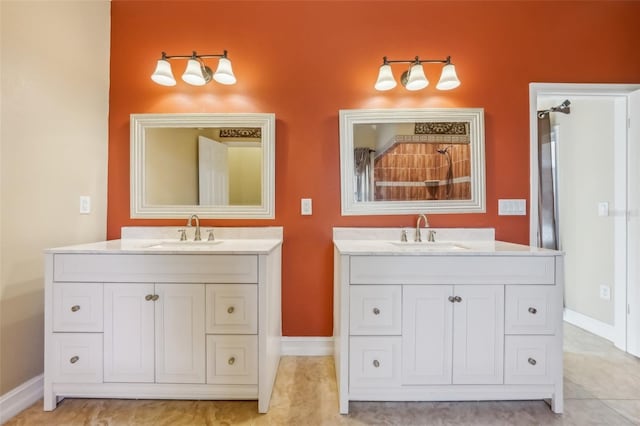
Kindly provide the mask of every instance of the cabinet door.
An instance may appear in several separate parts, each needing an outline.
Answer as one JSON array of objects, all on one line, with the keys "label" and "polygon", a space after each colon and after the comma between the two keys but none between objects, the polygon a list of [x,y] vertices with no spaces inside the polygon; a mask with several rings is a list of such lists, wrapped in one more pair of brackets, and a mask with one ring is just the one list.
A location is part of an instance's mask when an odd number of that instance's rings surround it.
[{"label": "cabinet door", "polygon": [[453,384],[499,384],[503,382],[504,311],[504,285],[459,285],[454,287],[454,296],[456,300],[454,304],[453,329]]},{"label": "cabinet door", "polygon": [[452,287],[444,285],[403,286],[403,313],[402,324],[403,328],[402,351],[402,384],[450,384],[452,375],[452,327],[453,303],[447,299],[452,293]]},{"label": "cabinet door", "polygon": [[156,301],[155,310],[156,350],[156,383],[205,383],[205,289],[204,284],[156,284],[155,293],[158,297]]},{"label": "cabinet door", "polygon": [[106,283],[104,287],[104,382],[154,382],[154,301],[149,296],[153,297],[154,291],[153,284],[136,284],[126,283],[118,284]]}]

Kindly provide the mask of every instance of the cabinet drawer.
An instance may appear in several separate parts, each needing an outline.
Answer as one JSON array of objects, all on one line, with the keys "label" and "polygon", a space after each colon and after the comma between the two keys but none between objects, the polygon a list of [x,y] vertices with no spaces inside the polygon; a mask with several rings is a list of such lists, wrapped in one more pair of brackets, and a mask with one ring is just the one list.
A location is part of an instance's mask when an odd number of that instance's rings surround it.
[{"label": "cabinet drawer", "polygon": [[554,336],[505,336],[505,384],[549,384],[553,383],[554,372],[553,370],[553,352],[556,344]]},{"label": "cabinet drawer", "polygon": [[54,333],[52,337],[53,355],[53,372],[52,377],[54,382],[65,383],[101,383],[103,380],[103,335],[100,333]]},{"label": "cabinet drawer", "polygon": [[213,284],[206,286],[206,333],[217,334],[257,334],[257,285],[233,284]]},{"label": "cabinet drawer", "polygon": [[351,337],[350,341],[349,374],[350,388],[367,387],[393,387],[400,386],[401,380],[401,337]]},{"label": "cabinet drawer", "polygon": [[144,282],[167,283],[185,282],[194,283],[257,283],[257,255],[214,255],[174,254],[54,254],[54,281],[81,282]]},{"label": "cabinet drawer", "polygon": [[555,283],[555,257],[534,256],[380,256],[350,256],[350,284],[545,284],[549,285]]},{"label": "cabinet drawer", "polygon": [[401,310],[402,290],[401,286],[350,286],[350,335],[401,335]]},{"label": "cabinet drawer", "polygon": [[257,384],[258,364],[258,351],[257,336],[207,335],[206,340],[207,362],[207,384]]},{"label": "cabinet drawer", "polygon": [[505,334],[555,334],[555,325],[560,322],[553,308],[554,298],[556,290],[556,286],[506,286],[505,295]]},{"label": "cabinet drawer", "polygon": [[53,331],[60,332],[99,332],[103,331],[103,289],[102,284],[94,283],[53,283]]}]

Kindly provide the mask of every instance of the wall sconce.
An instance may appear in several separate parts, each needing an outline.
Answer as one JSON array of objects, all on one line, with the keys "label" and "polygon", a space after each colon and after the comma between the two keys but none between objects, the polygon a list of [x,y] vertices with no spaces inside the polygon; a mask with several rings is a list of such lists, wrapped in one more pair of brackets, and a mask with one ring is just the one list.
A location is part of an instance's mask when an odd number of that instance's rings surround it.
[{"label": "wall sconce", "polygon": [[[188,59],[187,66],[182,76],[182,80],[191,85],[200,86],[207,84],[212,78],[220,84],[231,85],[236,83],[236,79],[233,73],[231,63],[227,56],[227,52],[226,50],[221,54],[216,54],[198,55],[194,50],[191,56],[185,55],[173,55],[169,56],[164,51],[160,60],[158,60],[156,68],[151,78],[155,83],[165,86],[172,86],[176,85],[176,81],[173,75],[169,59]],[[203,62],[202,58],[219,58],[218,66],[215,73]]]},{"label": "wall sconce", "polygon": [[459,86],[460,82],[456,74],[455,67],[451,62],[450,56],[443,60],[420,60],[417,55],[414,60],[389,60],[384,56],[382,65],[380,66],[378,78],[374,86],[376,90],[385,91],[394,88],[397,84],[392,72],[391,63],[409,63],[409,69],[401,75],[401,84],[408,90],[414,91],[422,89],[428,86],[429,82],[424,72],[422,63],[441,63],[445,64],[442,69],[440,79],[436,86],[437,90],[450,90]]}]

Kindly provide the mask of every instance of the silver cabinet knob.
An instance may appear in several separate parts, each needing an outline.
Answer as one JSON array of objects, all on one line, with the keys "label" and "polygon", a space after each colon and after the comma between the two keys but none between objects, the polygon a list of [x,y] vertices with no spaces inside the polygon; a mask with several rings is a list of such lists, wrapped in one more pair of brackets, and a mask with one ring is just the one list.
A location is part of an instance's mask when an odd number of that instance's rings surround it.
[{"label": "silver cabinet knob", "polygon": [[146,302],[147,301],[149,301],[153,300],[153,295],[149,294],[148,293],[145,297]]},{"label": "silver cabinet knob", "polygon": [[537,361],[536,360],[532,358],[528,358],[528,363],[532,365],[536,365]]},{"label": "silver cabinet knob", "polygon": [[78,356],[74,356],[70,358],[70,363],[74,364],[79,361],[79,357]]},{"label": "silver cabinet knob", "polygon": [[234,313],[234,306],[230,306],[229,308],[228,306],[227,312],[230,314]]},{"label": "silver cabinet knob", "polygon": [[235,362],[235,357],[232,357],[228,359],[228,363],[229,365],[233,365]]},{"label": "silver cabinet knob", "polygon": [[373,366],[376,368],[378,368],[380,366],[380,362],[378,360],[374,360],[373,362]]},{"label": "silver cabinet knob", "polygon": [[80,310],[80,306],[79,305],[75,305],[71,307],[71,311],[74,312],[78,312],[76,311]]},{"label": "silver cabinet knob", "polygon": [[455,300],[454,296],[449,296],[448,299],[449,302],[454,303],[455,301]]},{"label": "silver cabinet knob", "polygon": [[459,296],[455,296],[454,298],[455,302],[461,302],[462,300],[463,299]]},{"label": "silver cabinet knob", "polygon": [[537,313],[537,309],[533,307],[529,307],[528,310],[528,312],[532,314],[536,314]]},{"label": "silver cabinet knob", "polygon": [[157,301],[159,299],[159,295],[153,295],[152,298],[153,301]]},{"label": "silver cabinet knob", "polygon": [[380,309],[376,307],[374,308],[373,309],[373,314],[375,315],[379,315],[381,311],[380,310]]}]

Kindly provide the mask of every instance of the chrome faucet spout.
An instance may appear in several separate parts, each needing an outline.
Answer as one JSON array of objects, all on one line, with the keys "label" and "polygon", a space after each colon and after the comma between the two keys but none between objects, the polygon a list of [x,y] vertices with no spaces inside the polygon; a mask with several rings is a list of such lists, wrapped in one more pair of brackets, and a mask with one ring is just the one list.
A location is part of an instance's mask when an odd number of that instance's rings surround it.
[{"label": "chrome faucet spout", "polygon": [[195,219],[195,225],[196,227],[194,241],[201,241],[201,237],[200,224],[199,219],[197,215],[194,214],[189,217],[187,224],[188,228],[192,226],[192,220]]},{"label": "chrome faucet spout", "polygon": [[416,230],[414,240],[416,242],[422,242],[421,236],[420,225],[421,220],[423,220],[424,224],[425,227],[429,227],[429,223],[426,215],[421,213],[418,217],[416,225]]}]

